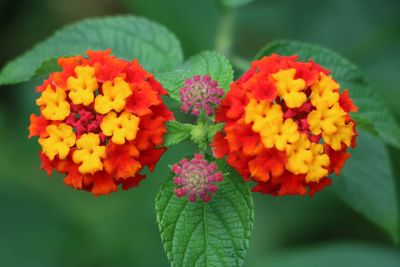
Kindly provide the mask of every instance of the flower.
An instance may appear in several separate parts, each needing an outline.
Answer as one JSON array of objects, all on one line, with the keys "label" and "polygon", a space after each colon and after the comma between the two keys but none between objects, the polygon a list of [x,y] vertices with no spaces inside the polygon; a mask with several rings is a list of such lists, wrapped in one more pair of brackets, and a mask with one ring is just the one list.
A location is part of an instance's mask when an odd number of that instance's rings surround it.
[{"label": "flower", "polygon": [[93,133],[88,133],[82,135],[76,143],[77,150],[73,154],[73,162],[80,165],[78,169],[80,173],[85,174],[89,173],[93,174],[99,171],[103,171],[103,164],[100,159],[105,157],[105,146],[100,145],[100,139],[98,135]]},{"label": "flower", "polygon": [[178,187],[174,191],[176,195],[180,198],[187,194],[189,202],[195,202],[198,195],[202,201],[207,202],[211,200],[211,195],[217,191],[218,187],[214,183],[223,181],[223,175],[218,169],[215,163],[208,163],[202,154],[195,154],[192,160],[185,159],[181,160],[179,164],[177,163],[173,165],[172,172],[176,175],[173,179],[174,184]]},{"label": "flower", "polygon": [[181,88],[179,92],[181,99],[182,104],[181,108],[183,112],[188,113],[191,111],[191,114],[198,116],[203,110],[208,117],[214,113],[214,107],[220,105],[220,100],[224,93],[223,89],[218,88],[218,83],[214,80],[208,75],[201,76],[195,75],[190,79],[185,80],[185,86]]},{"label": "flower", "polygon": [[43,149],[43,153],[47,155],[50,160],[52,160],[57,156],[61,159],[65,159],[69,153],[71,147],[75,145],[76,137],[75,133],[73,132],[73,128],[66,124],[62,123],[58,125],[50,125],[46,127],[46,131],[49,136],[44,138],[39,138],[39,142]]},{"label": "flower", "polygon": [[282,195],[307,194],[312,195],[332,182],[327,176],[334,172],[338,175],[350,155],[346,149],[356,146],[356,124],[349,113],[358,111],[350,97],[347,89],[340,93],[340,85],[330,76],[328,71],[312,61],[306,62],[297,61],[297,56],[284,57],[275,54],[253,62],[249,70],[239,79],[231,84],[231,88],[216,111],[215,122],[225,123],[223,130],[215,135],[212,145],[214,154],[218,159],[227,156],[227,162],[240,173],[245,181],[252,180],[258,184],[252,190],[263,194]]},{"label": "flower", "polygon": [[166,131],[165,123],[174,117],[163,102],[161,96],[167,94],[164,88],[155,80],[153,76],[142,68],[136,60],[129,62],[110,55],[111,50],[104,51],[87,51],[88,57],[78,56],[66,58],[60,58],[58,62],[62,70],[50,74],[49,78],[36,88],[41,95],[35,103],[40,107],[40,115],[31,114],[30,136],[38,136],[42,149],[40,153],[41,166],[50,176],[53,170],[66,175],[64,180],[65,184],[74,188],[91,192],[96,196],[116,191],[121,183],[124,190],[136,186],[146,177],[140,173],[146,165],[152,171],[166,149],[162,147],[163,137]]}]

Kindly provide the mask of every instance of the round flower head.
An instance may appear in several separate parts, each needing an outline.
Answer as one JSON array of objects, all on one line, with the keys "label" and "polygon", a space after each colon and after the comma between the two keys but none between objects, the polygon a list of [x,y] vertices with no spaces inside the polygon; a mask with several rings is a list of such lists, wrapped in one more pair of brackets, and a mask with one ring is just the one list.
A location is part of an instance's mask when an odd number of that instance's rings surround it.
[{"label": "round flower head", "polygon": [[211,201],[211,194],[216,192],[218,187],[213,183],[223,181],[223,175],[217,168],[216,163],[208,163],[201,154],[196,154],[192,160],[185,159],[181,160],[179,164],[174,164],[171,171],[176,175],[173,180],[176,186],[175,193],[180,198],[187,194],[190,202],[195,202],[197,195],[205,202]]},{"label": "round flower head", "polygon": [[266,194],[279,195],[306,194],[308,186],[308,194],[312,195],[332,182],[327,176],[334,171],[338,175],[345,162],[351,155],[345,151],[350,147],[354,147],[356,136],[355,123],[348,113],[358,111],[349,96],[347,89],[342,92],[339,91],[339,84],[334,81],[329,72],[312,61],[306,62],[296,61],[296,56],[286,57],[274,55],[253,62],[250,69],[238,80],[233,83],[230,90],[216,113],[216,122],[225,122],[224,131],[216,134],[212,144],[215,156],[219,158],[227,155],[227,162],[239,172],[247,182],[251,179],[258,183],[252,191]]},{"label": "round flower head", "polygon": [[179,93],[181,97],[182,104],[181,108],[183,112],[188,113],[191,111],[192,114],[198,116],[202,110],[207,116],[214,114],[214,107],[220,105],[220,99],[224,94],[223,89],[219,88],[217,81],[210,79],[212,78],[208,75],[201,76],[197,75],[190,79],[186,79],[184,87],[180,89]]},{"label": "round flower head", "polygon": [[63,182],[74,188],[89,191],[96,195],[107,194],[117,190],[117,186],[121,183],[124,190],[139,185],[140,181],[146,177],[139,172],[147,165],[151,171],[166,149],[162,147],[163,137],[166,131],[165,122],[173,118],[172,114],[162,101],[161,95],[168,94],[163,88],[153,77],[140,66],[137,60],[130,62],[122,60],[110,55],[111,50],[104,51],[87,51],[88,58],[80,56],[59,59],[58,62],[62,70],[51,74],[47,80],[37,87],[37,91],[41,94],[36,103],[40,108],[40,116],[31,114],[30,137],[38,136],[42,150],[40,154],[43,169],[50,175],[54,169],[58,172],[67,174]]}]

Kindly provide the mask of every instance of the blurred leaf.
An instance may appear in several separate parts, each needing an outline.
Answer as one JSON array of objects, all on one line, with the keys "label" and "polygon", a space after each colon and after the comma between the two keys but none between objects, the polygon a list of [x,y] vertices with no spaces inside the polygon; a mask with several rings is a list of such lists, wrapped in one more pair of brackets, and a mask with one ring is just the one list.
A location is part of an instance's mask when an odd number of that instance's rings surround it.
[{"label": "blurred leaf", "polygon": [[179,91],[184,85],[186,79],[190,79],[195,75],[209,75],[218,82],[218,86],[226,91],[229,89],[230,84],[233,80],[233,70],[231,65],[227,59],[222,55],[213,51],[205,51],[188,59],[184,64],[173,71],[162,73],[156,75],[157,80],[160,81],[174,99],[180,100]]},{"label": "blurred leaf", "polygon": [[222,4],[226,6],[227,7],[236,8],[249,3],[253,1],[254,0],[218,0],[222,2]]},{"label": "blurred leaf", "polygon": [[394,240],[398,239],[399,224],[400,224],[398,200],[397,196],[395,179],[390,162],[390,158],[387,149],[384,144],[367,133],[360,131],[357,141],[358,145],[352,152],[352,156],[346,163],[341,175],[335,179],[333,185],[339,197],[343,199],[346,203],[388,232]]},{"label": "blurred leaf", "polygon": [[[338,81],[343,89],[348,88],[351,96],[354,100],[359,109],[357,116],[362,122],[359,126],[364,129],[373,133],[378,133],[379,137],[386,143],[394,146],[400,149],[400,128],[386,106],[382,101],[380,95],[375,93],[367,84],[360,70],[352,63],[338,54],[328,49],[315,45],[293,41],[286,41],[282,40],[273,42],[267,45],[257,56],[258,58],[276,53],[282,55],[298,55],[301,60],[307,60],[312,59],[316,62],[332,72],[333,77]],[[376,131],[371,131],[371,124],[364,122],[371,121]]]},{"label": "blurred leaf", "polygon": [[[44,70],[48,65],[48,61],[52,58],[82,54],[87,50],[102,50],[110,48],[114,51],[112,54],[127,60],[138,59],[141,64],[149,71],[168,71],[180,65],[182,61],[183,57],[180,44],[176,37],[164,27],[156,23],[143,18],[131,16],[118,16],[99,19],[90,19],[69,26],[57,32],[52,36],[24,54],[7,64],[0,72],[0,85],[16,83],[26,81],[33,77],[38,68]],[[41,65],[45,62],[45,66]]]},{"label": "blurred leaf", "polygon": [[174,187],[172,177],[162,186],[156,200],[157,220],[165,250],[172,266],[242,266],[245,254],[248,247],[254,219],[252,199],[248,187],[238,175],[224,161],[216,161],[217,165],[224,175],[224,181],[219,184],[219,189],[211,201],[207,203],[199,202],[191,203],[185,198],[178,199],[173,192]]},{"label": "blurred leaf", "polygon": [[154,0],[139,1],[131,0],[118,0],[118,2],[122,2],[124,6],[128,8],[130,13],[139,14],[158,22],[166,26],[178,36],[180,40],[186,56],[190,56],[207,49],[210,49],[214,44],[218,18],[218,8],[214,0],[189,1],[175,0],[170,0],[166,1]]},{"label": "blurred leaf", "polygon": [[164,142],[165,146],[169,146],[174,145],[186,140],[190,140],[191,134],[192,128],[193,130],[193,125],[191,124],[181,123],[177,121],[168,121],[166,125],[167,131],[167,132],[164,138]]},{"label": "blurred leaf", "polygon": [[363,266],[364,267],[376,267],[380,266],[389,267],[396,267],[400,266],[400,254],[396,250],[384,247],[373,245],[350,243],[342,244],[338,243],[336,244],[320,245],[312,247],[274,254],[267,257],[263,260],[253,260],[251,265],[248,266],[261,267],[311,267],[315,266],[334,267],[340,266],[345,267]]},{"label": "blurred leaf", "polygon": [[357,122],[357,127],[359,127],[372,134],[375,136],[379,137],[379,133],[376,130],[374,124],[370,123],[372,122],[367,119],[367,118],[360,116],[356,113],[357,114],[352,114],[352,118]]}]

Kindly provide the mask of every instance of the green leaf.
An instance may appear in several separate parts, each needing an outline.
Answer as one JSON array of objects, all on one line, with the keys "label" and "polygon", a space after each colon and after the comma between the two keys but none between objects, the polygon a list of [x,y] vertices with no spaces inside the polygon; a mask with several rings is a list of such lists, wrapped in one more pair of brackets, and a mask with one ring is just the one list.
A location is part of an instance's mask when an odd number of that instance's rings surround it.
[{"label": "green leaf", "polygon": [[377,137],[379,137],[379,134],[375,128],[374,124],[366,118],[357,114],[352,114],[352,118],[357,122],[357,127],[359,127],[362,129],[363,129],[368,132]]},{"label": "green leaf", "polygon": [[230,85],[233,80],[233,70],[231,65],[227,59],[222,55],[213,51],[205,51],[188,59],[184,64],[173,71],[156,74],[157,81],[160,81],[169,93],[171,97],[179,101],[180,100],[179,91],[184,85],[185,80],[191,78],[195,75],[209,75],[218,82],[218,86],[226,91],[228,90]]},{"label": "green leaf", "polygon": [[213,139],[215,134],[223,129],[223,128],[225,124],[223,123],[218,123],[216,124],[215,124],[208,126],[208,130],[207,137],[209,142],[212,142]]},{"label": "green leaf", "polygon": [[174,186],[171,176],[161,188],[156,200],[157,220],[165,250],[172,266],[242,266],[246,251],[248,247],[254,219],[252,199],[248,187],[240,176],[223,161],[215,161],[224,175],[224,181],[218,184],[219,189],[210,202],[206,203],[200,202],[191,203],[185,198],[178,199],[173,192]]},{"label": "green leaf", "polygon": [[394,146],[400,149],[400,127],[386,106],[382,101],[381,96],[368,86],[360,70],[352,63],[338,54],[328,49],[315,45],[293,41],[287,41],[283,40],[273,42],[265,47],[258,55],[257,58],[275,53],[282,55],[299,55],[300,60],[307,60],[312,59],[316,62],[332,72],[333,78],[337,80],[343,89],[348,88],[351,96],[354,100],[359,109],[356,119],[360,119],[360,127],[373,133],[378,133],[379,137],[386,143]]},{"label": "green leaf", "polygon": [[61,67],[58,65],[57,58],[52,58],[42,63],[40,67],[36,70],[34,76],[33,74],[32,79],[37,78],[39,78],[47,75],[52,72],[54,72],[61,71]]},{"label": "green leaf", "polygon": [[398,198],[396,190],[396,184],[395,179],[390,162],[390,158],[387,149],[383,143],[366,132],[360,131],[357,141],[358,145],[352,152],[352,157],[348,160],[339,177],[334,178],[333,186],[339,197],[345,201],[350,206],[386,231],[397,241],[398,236],[400,221]]},{"label": "green leaf", "polygon": [[253,1],[254,0],[220,0],[224,6],[232,8],[236,8],[241,6],[244,5],[245,5]]},{"label": "green leaf", "polygon": [[168,121],[166,125],[167,129],[167,133],[164,138],[164,142],[165,146],[168,146],[175,145],[183,141],[190,140],[191,136],[191,132],[193,128],[193,125],[184,123],[181,123],[177,121]]},{"label": "green leaf", "polygon": [[346,267],[360,266],[367,267],[376,267],[380,266],[391,267],[396,267],[400,266],[400,254],[394,249],[375,245],[371,245],[356,243],[334,243],[332,244],[314,246],[285,252],[275,253],[262,260],[253,260],[250,266],[261,267],[269,266],[278,267],[307,267],[314,266],[335,267],[339,266]]},{"label": "green leaf", "polygon": [[143,18],[131,16],[118,16],[98,19],[90,19],[65,27],[46,40],[36,45],[35,47],[9,63],[0,71],[0,85],[16,83],[26,81],[35,76],[35,72],[41,67],[43,63],[53,58],[80,54],[84,54],[86,50],[102,50],[110,48],[113,50],[112,54],[130,61],[135,58],[149,71],[153,72],[160,71],[168,71],[173,69],[182,63],[183,57],[180,44],[176,37],[164,27],[156,23]]}]

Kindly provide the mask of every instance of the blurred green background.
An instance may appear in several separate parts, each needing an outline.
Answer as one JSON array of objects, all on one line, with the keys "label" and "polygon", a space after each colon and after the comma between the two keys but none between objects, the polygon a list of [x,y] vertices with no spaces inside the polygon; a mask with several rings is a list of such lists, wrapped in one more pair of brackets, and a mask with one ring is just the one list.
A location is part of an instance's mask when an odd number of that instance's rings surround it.
[{"label": "blurred green background", "polygon": [[[156,172],[143,182],[140,187],[98,198],[84,192],[76,191],[63,185],[62,177],[55,175],[49,177],[39,169],[38,146],[36,140],[27,140],[29,114],[38,111],[33,102],[37,96],[33,88],[41,81],[35,81],[25,84],[0,88],[0,266],[99,266],[168,266],[156,225],[154,206],[155,196],[170,164],[189,152],[192,145],[186,144],[171,148],[159,164]],[[257,0],[237,10],[235,21],[235,34],[234,53],[247,58],[252,58],[265,43],[277,38],[286,38],[317,43],[332,48],[358,64],[365,73],[369,81],[387,103],[394,114],[400,119],[398,103],[400,96],[400,0],[327,0],[323,1],[313,0],[298,1],[290,0]],[[399,248],[382,231],[339,201],[333,191],[334,184],[312,198],[294,197],[276,198],[254,194],[256,221],[246,261],[247,266],[400,266]],[[0,46],[0,67],[62,26],[89,17],[117,14],[134,14],[148,17],[167,26],[181,41],[186,57],[214,46],[219,10],[213,0],[122,0],[118,1],[106,0],[1,0],[0,5],[1,37]],[[400,175],[400,162],[397,150],[391,149],[396,175]]]}]

